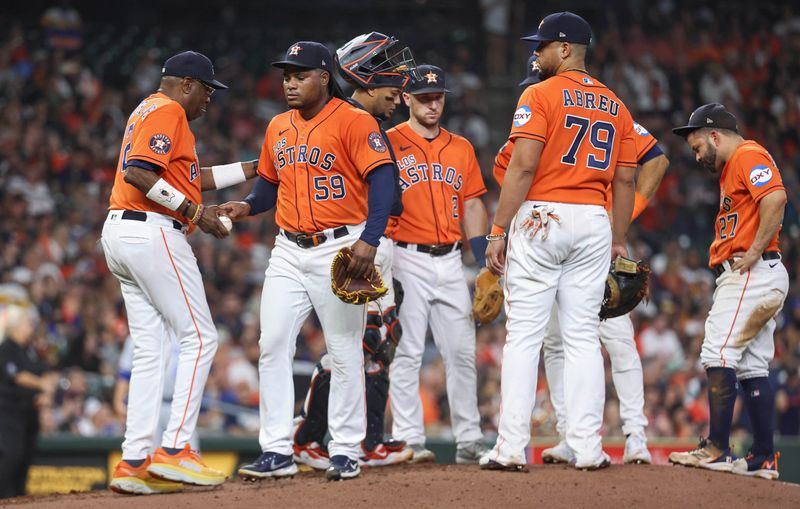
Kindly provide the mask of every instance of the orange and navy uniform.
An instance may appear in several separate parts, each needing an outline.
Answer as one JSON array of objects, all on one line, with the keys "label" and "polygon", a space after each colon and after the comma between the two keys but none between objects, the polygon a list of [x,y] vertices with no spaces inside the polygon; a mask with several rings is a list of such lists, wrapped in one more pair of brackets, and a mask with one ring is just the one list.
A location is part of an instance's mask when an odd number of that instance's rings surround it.
[{"label": "orange and navy uniform", "polygon": [[544,145],[532,184],[527,196],[528,200],[605,205],[607,190],[617,166],[636,167],[633,121],[627,108],[615,94],[596,79],[578,71],[567,71],[527,88],[520,98],[509,137],[510,142],[523,138],[541,141]]},{"label": "orange and navy uniform", "polygon": [[[748,139],[738,147],[723,169],[720,179],[720,209],[716,219],[715,239],[710,248],[709,266],[713,267],[732,257],[733,253],[746,251],[753,244],[760,221],[759,212],[759,202],[765,196],[775,191],[785,190],[779,170],[775,162],[766,149],[754,141]],[[779,251],[779,229],[771,239],[764,252]]]},{"label": "orange and navy uniform", "polygon": [[403,190],[403,213],[391,238],[396,241],[414,244],[452,244],[462,239],[461,225],[464,203],[468,200],[481,196],[486,190],[474,150],[469,141],[442,128],[436,138],[429,140],[415,133],[409,124],[405,122],[386,132],[394,149],[400,174],[400,183]]},{"label": "orange and navy uniform", "polygon": [[176,211],[170,210],[146,197],[146,193],[125,182],[123,170],[132,160],[141,161],[160,168],[159,176],[197,205],[202,202],[200,168],[196,152],[195,139],[189,127],[185,111],[178,103],[161,93],[154,93],[142,101],[129,117],[122,143],[117,169],[110,199],[109,210],[124,210],[151,211],[170,216],[183,223],[187,223],[187,219]]},{"label": "orange and navy uniform", "polygon": [[257,170],[261,177],[278,186],[276,221],[279,227],[290,232],[312,233],[345,225],[355,225],[366,221],[368,212],[366,175],[373,169],[393,162],[375,119],[366,112],[338,98],[332,98],[317,115],[306,121],[297,110],[291,110],[274,117],[267,128]]}]

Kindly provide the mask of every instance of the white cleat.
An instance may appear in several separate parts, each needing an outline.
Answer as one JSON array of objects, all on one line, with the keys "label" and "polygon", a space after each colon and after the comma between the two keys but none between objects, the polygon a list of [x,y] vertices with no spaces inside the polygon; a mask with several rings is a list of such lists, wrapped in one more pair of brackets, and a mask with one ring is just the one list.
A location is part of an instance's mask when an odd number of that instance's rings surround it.
[{"label": "white cleat", "polygon": [[652,464],[652,457],[647,447],[647,441],[644,433],[631,433],[627,438],[625,444],[623,460],[623,463],[628,464]]},{"label": "white cleat", "polygon": [[575,462],[575,455],[571,448],[567,444],[565,440],[561,440],[556,446],[543,450],[542,457],[543,462],[549,464],[567,464]]}]

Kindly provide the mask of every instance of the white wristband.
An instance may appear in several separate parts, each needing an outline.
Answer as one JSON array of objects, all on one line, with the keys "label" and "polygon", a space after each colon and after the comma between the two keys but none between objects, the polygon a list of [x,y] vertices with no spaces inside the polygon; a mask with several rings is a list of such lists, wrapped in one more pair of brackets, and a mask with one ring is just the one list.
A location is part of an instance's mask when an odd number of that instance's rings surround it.
[{"label": "white wristband", "polygon": [[183,194],[168,183],[161,177],[150,189],[145,196],[155,202],[173,211],[177,210],[186,198],[184,194]]},{"label": "white wristband", "polygon": [[216,189],[220,189],[234,185],[246,181],[246,176],[241,162],[234,163],[223,165],[216,165],[211,167],[211,172],[215,182]]}]

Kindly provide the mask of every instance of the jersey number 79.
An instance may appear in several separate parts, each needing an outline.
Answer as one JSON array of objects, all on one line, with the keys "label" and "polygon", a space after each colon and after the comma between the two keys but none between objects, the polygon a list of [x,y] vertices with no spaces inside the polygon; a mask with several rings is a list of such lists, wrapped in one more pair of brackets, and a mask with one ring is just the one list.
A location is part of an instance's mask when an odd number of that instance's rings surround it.
[{"label": "jersey number 79", "polygon": [[598,171],[606,171],[609,167],[615,134],[614,124],[599,120],[592,122],[587,118],[575,115],[566,115],[564,125],[566,129],[578,128],[572,143],[568,151],[561,159],[561,163],[573,166],[576,164],[576,155],[588,132],[590,143],[595,150],[602,151],[602,155],[597,157],[592,152],[588,155],[585,166]]}]

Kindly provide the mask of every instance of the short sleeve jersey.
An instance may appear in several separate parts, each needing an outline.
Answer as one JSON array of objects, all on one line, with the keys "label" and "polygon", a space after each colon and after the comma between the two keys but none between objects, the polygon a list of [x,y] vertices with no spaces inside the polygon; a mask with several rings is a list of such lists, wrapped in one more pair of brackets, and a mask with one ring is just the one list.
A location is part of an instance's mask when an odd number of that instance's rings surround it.
[{"label": "short sleeve jersey", "polygon": [[147,198],[145,194],[132,185],[125,182],[123,171],[128,161],[136,159],[150,163],[160,168],[159,175],[168,183],[183,194],[194,203],[202,203],[200,168],[195,146],[195,138],[189,127],[185,111],[178,103],[161,93],[155,93],[141,102],[128,119],[121,147],[117,169],[111,195],[109,209],[148,211],[156,212],[170,216],[181,222],[186,223],[186,218],[176,211],[171,210]]},{"label": "short sleeve jersey", "polygon": [[545,201],[605,205],[607,189],[617,166],[636,167],[633,123],[630,114],[620,99],[604,85],[591,76],[578,71],[567,71],[527,88],[520,97],[509,137],[511,141],[524,138],[540,141],[544,146],[527,199]]},{"label": "short sleeve jersey", "polygon": [[[649,131],[635,121],[632,126],[634,133],[633,137],[634,141],[637,164],[642,164],[641,161],[657,143],[656,139]],[[606,204],[605,205],[606,209],[610,211],[612,206],[612,186],[609,184]]]},{"label": "short sleeve jersey", "polygon": [[394,149],[400,174],[400,184],[403,191],[403,211],[396,229],[392,234],[392,240],[418,244],[450,244],[462,239],[461,226],[464,204],[468,200],[483,195],[486,190],[474,150],[469,141],[442,128],[436,138],[429,140],[415,133],[409,124],[405,122],[386,132]]},{"label": "short sleeve jersey", "polygon": [[[762,198],[772,192],[785,189],[778,167],[766,149],[754,141],[748,139],[738,147],[723,169],[720,180],[720,208],[715,225],[715,239],[710,248],[709,266],[712,267],[731,257],[735,252],[746,251],[753,243],[759,224],[759,203]],[[765,251],[779,251],[779,230],[770,241]]]},{"label": "short sleeve jersey", "polygon": [[259,175],[278,186],[276,221],[279,227],[292,232],[312,233],[345,225],[360,224],[366,220],[368,212],[366,175],[376,167],[393,162],[376,120],[366,112],[340,99],[333,98],[311,119],[305,120],[296,109],[275,116],[267,127],[258,165]]}]

